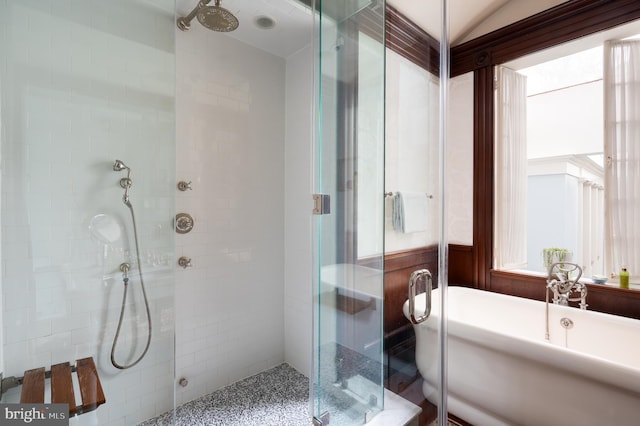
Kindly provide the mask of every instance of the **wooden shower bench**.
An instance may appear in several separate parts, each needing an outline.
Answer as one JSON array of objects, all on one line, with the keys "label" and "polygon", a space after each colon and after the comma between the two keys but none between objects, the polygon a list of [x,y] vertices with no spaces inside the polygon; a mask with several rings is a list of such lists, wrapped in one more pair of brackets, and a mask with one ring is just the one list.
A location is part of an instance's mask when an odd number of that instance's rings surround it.
[{"label": "wooden shower bench", "polygon": [[[45,371],[44,367],[29,370],[25,371],[22,381],[22,386],[20,403],[44,404],[46,378],[50,378],[51,394],[51,403],[57,403],[68,404],[70,417],[94,410],[106,401],[94,361],[92,357],[76,360],[75,366],[71,366],[68,362],[53,365],[50,371]],[[72,372],[76,373],[82,400],[82,405],[76,405]]]}]

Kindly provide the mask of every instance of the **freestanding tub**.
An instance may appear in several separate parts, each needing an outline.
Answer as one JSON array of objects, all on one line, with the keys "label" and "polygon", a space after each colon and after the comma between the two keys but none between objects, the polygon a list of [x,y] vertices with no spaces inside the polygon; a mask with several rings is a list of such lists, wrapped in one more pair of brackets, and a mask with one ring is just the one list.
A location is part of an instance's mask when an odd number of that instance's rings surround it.
[{"label": "freestanding tub", "polygon": [[[476,425],[631,425],[640,425],[640,321],[606,314],[550,304],[550,341],[545,340],[545,303],[462,287],[449,287],[447,299],[448,331],[447,373],[448,377],[448,411]],[[438,288],[432,294],[432,314],[426,321],[413,327],[416,333],[416,356],[418,368],[424,379],[423,392],[428,399],[435,403],[434,383],[437,378],[437,324],[440,314]],[[417,295],[416,313],[424,310],[424,295]],[[560,325],[563,317],[573,321],[573,327],[567,330]],[[403,307],[408,319],[408,300]]]}]

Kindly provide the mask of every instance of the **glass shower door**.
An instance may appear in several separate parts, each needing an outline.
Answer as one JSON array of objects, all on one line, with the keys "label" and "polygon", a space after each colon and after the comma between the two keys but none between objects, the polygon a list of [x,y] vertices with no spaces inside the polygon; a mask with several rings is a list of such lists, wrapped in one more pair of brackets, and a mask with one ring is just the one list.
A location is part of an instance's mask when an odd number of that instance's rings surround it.
[{"label": "glass shower door", "polygon": [[384,35],[384,1],[336,0],[316,2],[316,124],[314,232],[315,236],[314,295],[314,350],[311,383],[314,423],[325,425],[357,425],[366,423],[382,410],[384,402],[383,349],[384,169],[384,86],[385,64]]}]

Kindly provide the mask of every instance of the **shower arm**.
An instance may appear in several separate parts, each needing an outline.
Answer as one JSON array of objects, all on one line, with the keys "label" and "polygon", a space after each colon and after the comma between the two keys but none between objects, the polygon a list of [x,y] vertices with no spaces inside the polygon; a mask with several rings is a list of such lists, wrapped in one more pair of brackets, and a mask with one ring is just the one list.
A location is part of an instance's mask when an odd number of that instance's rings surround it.
[{"label": "shower arm", "polygon": [[[177,23],[178,28],[183,31],[189,31],[191,22],[200,10],[201,9],[209,4],[212,0],[200,0],[196,6],[187,16],[178,18]],[[216,5],[219,5],[219,0],[216,0]]]}]

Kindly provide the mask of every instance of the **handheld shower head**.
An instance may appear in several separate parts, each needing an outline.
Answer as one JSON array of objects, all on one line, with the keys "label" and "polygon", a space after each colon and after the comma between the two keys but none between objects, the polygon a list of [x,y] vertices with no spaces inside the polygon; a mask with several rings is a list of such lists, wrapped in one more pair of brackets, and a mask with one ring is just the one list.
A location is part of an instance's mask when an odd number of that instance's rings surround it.
[{"label": "handheld shower head", "polygon": [[116,159],[113,166],[113,170],[115,171],[130,170],[128,166],[127,166],[120,160]]}]

